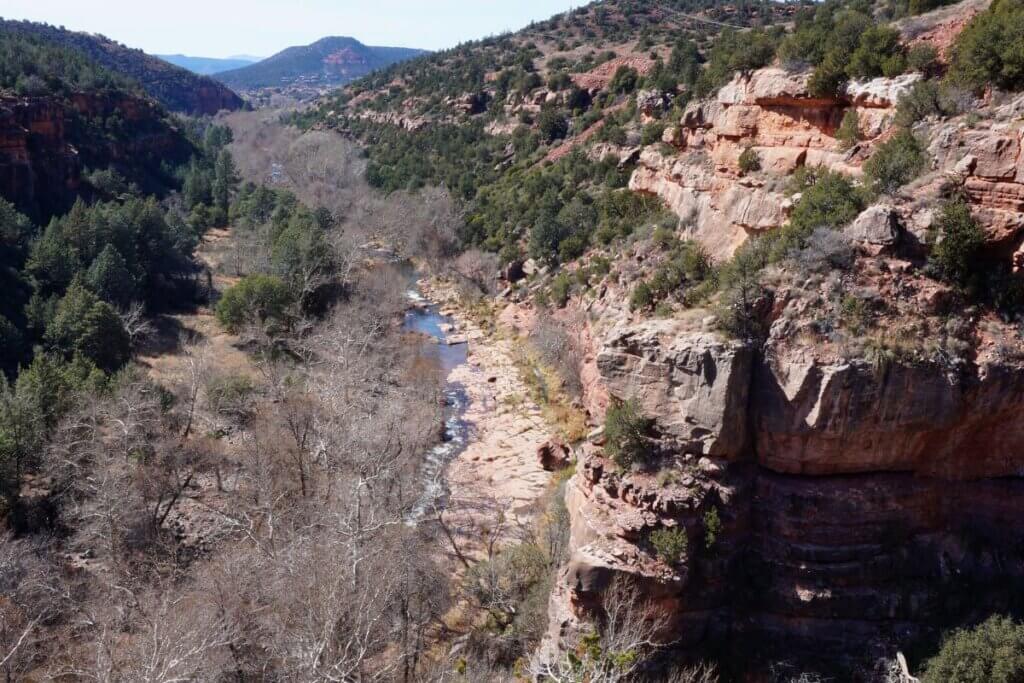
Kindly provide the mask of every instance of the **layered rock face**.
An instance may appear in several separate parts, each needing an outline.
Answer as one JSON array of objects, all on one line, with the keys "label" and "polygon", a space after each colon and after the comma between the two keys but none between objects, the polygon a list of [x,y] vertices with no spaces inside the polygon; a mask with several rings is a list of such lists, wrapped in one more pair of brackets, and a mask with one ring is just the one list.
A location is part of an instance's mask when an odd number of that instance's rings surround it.
[{"label": "layered rock face", "polygon": [[1024,227],[1024,133],[1018,124],[1024,113],[1024,96],[992,110],[991,116],[974,128],[956,124],[945,124],[930,132],[931,143],[928,150],[935,160],[936,166],[944,172],[944,180],[958,185],[972,206],[974,215],[985,228],[991,248],[1006,254],[1021,250]]},{"label": "layered rock face", "polygon": [[[668,636],[684,653],[702,657],[724,655],[749,677],[771,661],[786,660],[800,668],[841,669],[846,680],[873,680],[863,665],[934,639],[943,627],[1013,608],[1024,569],[1019,511],[1024,507],[1024,431],[1013,417],[1024,407],[1024,373],[1018,363],[987,358],[958,373],[937,365],[874,367],[862,362],[841,362],[772,338],[763,353],[672,321],[647,321],[617,326],[605,335],[596,359],[605,388],[615,397],[636,397],[648,415],[657,416],[660,453],[653,471],[622,473],[594,445],[584,449],[566,497],[572,518],[571,557],[551,602],[551,642],[572,637],[615,576],[637,584],[648,598],[673,618]],[[682,563],[670,567],[658,558],[647,537],[654,528],[677,526],[686,529],[690,547]],[[721,529],[708,525],[712,509]]]},{"label": "layered rock face", "polygon": [[62,107],[54,101],[38,98],[27,99],[4,98],[0,100],[0,195],[25,210],[37,212],[42,199],[56,203],[65,203],[73,197],[79,183],[80,163],[77,151],[67,143],[65,132],[65,115]]},{"label": "layered rock face", "polygon": [[[34,217],[41,218],[67,208],[78,195],[89,190],[81,181],[82,168],[104,169],[111,166],[121,171],[127,178],[146,186],[165,160],[170,163],[187,161],[193,150],[186,139],[166,121],[162,112],[150,101],[119,94],[77,93],[66,102],[44,97],[0,97],[0,195]],[[99,129],[116,126],[111,135]]]},{"label": "layered rock face", "polygon": [[[865,156],[864,148],[885,132],[899,98],[921,77],[917,74],[850,84],[844,98],[815,98],[808,93],[808,74],[792,74],[780,68],[765,68],[748,75],[739,74],[712,99],[691,104],[677,126],[667,129],[664,140],[681,154],[668,156],[650,147],[643,152],[629,186],[632,190],[659,195],[682,220],[687,235],[704,243],[715,258],[727,258],[751,235],[781,226],[787,218],[789,203],[776,179],[786,176],[801,166],[822,166],[856,175]],[[844,152],[834,136],[846,111],[857,110],[864,145]],[[748,148],[758,154],[763,175],[742,177],[739,167],[739,156]]]}]

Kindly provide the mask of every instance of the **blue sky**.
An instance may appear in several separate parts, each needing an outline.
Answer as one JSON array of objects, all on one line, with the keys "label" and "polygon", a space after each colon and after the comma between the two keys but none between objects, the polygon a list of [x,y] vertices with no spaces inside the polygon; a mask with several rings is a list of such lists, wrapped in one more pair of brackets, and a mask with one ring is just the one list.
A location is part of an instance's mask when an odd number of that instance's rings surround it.
[{"label": "blue sky", "polygon": [[267,56],[291,45],[307,44],[327,35],[350,35],[368,44],[440,49],[466,40],[517,29],[531,22],[585,4],[586,0],[255,0],[246,1],[194,0],[102,0],[93,3],[80,0],[1,0],[0,13],[4,18],[42,21],[71,29],[99,33],[151,53],[183,53],[195,56],[218,57],[240,54]]}]

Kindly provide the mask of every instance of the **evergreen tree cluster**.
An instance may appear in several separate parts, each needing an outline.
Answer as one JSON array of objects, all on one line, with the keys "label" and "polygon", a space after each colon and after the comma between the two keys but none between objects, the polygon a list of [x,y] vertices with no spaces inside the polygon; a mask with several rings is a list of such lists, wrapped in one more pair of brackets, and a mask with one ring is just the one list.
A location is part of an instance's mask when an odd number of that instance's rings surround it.
[{"label": "evergreen tree cluster", "polygon": [[98,92],[115,90],[141,94],[138,84],[117,73],[102,67],[82,53],[33,35],[0,30],[0,90],[11,90],[22,96],[68,96],[76,92]]}]

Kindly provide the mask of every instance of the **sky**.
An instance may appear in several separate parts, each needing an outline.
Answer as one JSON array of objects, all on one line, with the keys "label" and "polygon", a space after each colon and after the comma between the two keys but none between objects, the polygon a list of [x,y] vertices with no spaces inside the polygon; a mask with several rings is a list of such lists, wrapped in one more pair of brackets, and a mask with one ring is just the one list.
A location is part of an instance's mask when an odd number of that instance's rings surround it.
[{"label": "sky", "polygon": [[583,4],[587,0],[248,0],[102,0],[93,3],[80,0],[0,0],[0,16],[7,19],[27,19],[102,35],[153,54],[183,54],[206,57],[241,55],[268,56],[290,46],[308,44],[328,35],[349,35],[369,45],[411,47],[435,50],[450,47],[464,41],[521,28],[534,20],[539,20]]}]

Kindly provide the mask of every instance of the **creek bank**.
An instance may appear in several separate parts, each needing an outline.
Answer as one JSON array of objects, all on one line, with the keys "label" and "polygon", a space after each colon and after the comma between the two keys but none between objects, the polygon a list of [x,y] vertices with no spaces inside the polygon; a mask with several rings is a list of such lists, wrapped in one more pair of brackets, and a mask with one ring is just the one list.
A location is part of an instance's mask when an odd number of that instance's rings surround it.
[{"label": "creek bank", "polygon": [[[464,338],[465,361],[452,367],[447,376],[447,385],[459,387],[466,400],[460,418],[465,427],[465,441],[441,470],[445,494],[442,518],[461,554],[471,560],[484,559],[490,545],[500,546],[521,541],[533,532],[537,504],[547,490],[552,475],[541,466],[537,456],[538,448],[551,436],[552,428],[543,417],[541,407],[532,400],[514,359],[515,347],[522,341],[505,329],[487,334],[459,304],[455,287],[435,279],[422,279],[417,288],[449,326],[446,333]],[[450,545],[446,551],[454,561],[459,559]]]}]

